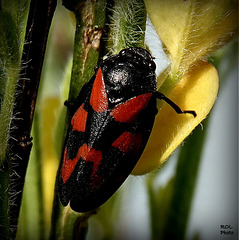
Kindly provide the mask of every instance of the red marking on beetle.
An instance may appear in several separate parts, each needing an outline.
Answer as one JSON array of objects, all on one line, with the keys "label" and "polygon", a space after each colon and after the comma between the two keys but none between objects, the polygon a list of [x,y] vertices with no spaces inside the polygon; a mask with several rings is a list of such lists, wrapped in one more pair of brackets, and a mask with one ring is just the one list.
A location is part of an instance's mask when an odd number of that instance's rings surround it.
[{"label": "red marking on beetle", "polygon": [[73,117],[72,118],[71,123],[73,132],[75,130],[82,132],[85,132],[87,117],[88,113],[84,108],[83,109],[84,105],[83,103],[77,110]]},{"label": "red marking on beetle", "polygon": [[99,68],[93,85],[90,100],[90,104],[95,112],[103,112],[107,110],[108,110],[108,100],[104,82],[101,68]]},{"label": "red marking on beetle", "polygon": [[65,148],[64,151],[64,157],[62,169],[62,175],[63,183],[65,183],[69,178],[73,171],[78,160],[76,159],[78,158],[74,158],[73,160],[68,159],[67,156],[67,148]]},{"label": "red marking on beetle", "polygon": [[92,174],[90,175],[94,176],[95,175],[100,163],[102,159],[102,155],[101,151],[97,150],[96,150],[90,146],[88,148],[87,144],[83,144],[79,149],[77,154],[75,158],[73,159],[68,159],[67,156],[67,148],[65,148],[64,155],[64,157],[62,169],[62,175],[63,183],[65,183],[69,178],[74,170],[77,163],[80,158],[81,158],[86,161],[93,162],[94,162]]},{"label": "red marking on beetle", "polygon": [[121,151],[125,154],[132,151],[135,155],[136,154],[139,152],[142,142],[142,134],[139,132],[134,134],[130,132],[123,132],[123,134],[122,134],[113,142],[112,146],[119,149]]},{"label": "red marking on beetle", "polygon": [[128,100],[125,102],[118,105],[115,108],[114,107],[110,113],[112,117],[113,116],[116,121],[121,122],[125,122],[129,123],[136,119],[138,115],[143,109],[147,107],[149,101],[152,95],[152,93],[146,93],[133,98]]}]

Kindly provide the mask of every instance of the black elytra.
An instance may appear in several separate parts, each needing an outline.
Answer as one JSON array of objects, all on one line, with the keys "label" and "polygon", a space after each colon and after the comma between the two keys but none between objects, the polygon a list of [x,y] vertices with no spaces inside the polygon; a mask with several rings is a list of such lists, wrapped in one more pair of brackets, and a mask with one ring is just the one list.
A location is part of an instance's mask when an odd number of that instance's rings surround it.
[{"label": "black elytra", "polygon": [[94,210],[108,200],[122,184],[131,172],[142,154],[149,138],[157,112],[156,99],[161,99],[168,103],[178,114],[185,113],[191,114],[196,117],[195,111],[188,110],[184,111],[164,95],[156,90],[156,77],[155,70],[156,66],[153,58],[148,51],[142,48],[130,48],[121,50],[119,54],[111,56],[104,60],[96,67],[94,76],[84,85],[75,102],[72,117],[65,141],[60,165],[57,176],[57,182],[59,198],[63,206],[70,205],[73,210],[79,212],[86,212]]}]

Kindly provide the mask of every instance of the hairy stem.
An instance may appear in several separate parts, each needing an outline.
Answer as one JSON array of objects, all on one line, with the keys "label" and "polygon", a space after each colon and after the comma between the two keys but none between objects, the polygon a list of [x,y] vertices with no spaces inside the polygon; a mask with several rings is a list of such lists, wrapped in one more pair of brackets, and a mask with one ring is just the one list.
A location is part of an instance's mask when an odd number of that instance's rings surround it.
[{"label": "hairy stem", "polygon": [[[23,49],[22,62],[20,76],[15,90],[12,86],[11,91],[5,94],[12,94],[13,108],[11,123],[9,124],[11,129],[9,139],[7,143],[8,147],[5,156],[0,178],[4,177],[4,182],[9,182],[9,187],[5,189],[1,198],[4,202],[1,206],[9,206],[3,210],[5,213],[1,215],[8,215],[8,221],[10,231],[6,232],[5,237],[8,239],[15,239],[23,187],[30,153],[32,144],[30,134],[35,106],[37,93],[45,50],[49,28],[56,5],[56,0],[43,0],[32,0],[30,6],[28,19],[25,38],[25,44]],[[7,110],[4,102],[3,101],[2,110]],[[5,90],[9,89],[7,83]],[[10,77],[19,78],[14,75]],[[23,47],[19,46],[20,50]]]}]

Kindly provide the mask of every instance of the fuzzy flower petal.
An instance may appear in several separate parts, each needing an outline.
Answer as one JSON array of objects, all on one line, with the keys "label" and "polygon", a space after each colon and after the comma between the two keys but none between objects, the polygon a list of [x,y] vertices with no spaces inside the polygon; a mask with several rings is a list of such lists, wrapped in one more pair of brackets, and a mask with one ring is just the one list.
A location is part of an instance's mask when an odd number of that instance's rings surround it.
[{"label": "fuzzy flower petal", "polygon": [[170,75],[175,76],[170,78],[171,80],[180,79],[190,66],[196,61],[200,60],[210,53],[221,47],[233,37],[237,33],[238,29],[237,16],[238,2],[234,0],[209,0],[188,0],[184,1],[174,0],[145,0],[146,7],[153,25],[166,48],[169,58],[172,62]]},{"label": "fuzzy flower petal", "polygon": [[139,161],[131,174],[140,175],[149,172],[159,167],[177,147],[190,133],[207,115],[215,102],[218,90],[218,75],[216,69],[210,64],[206,62],[200,62],[193,67],[188,74],[185,75],[172,91],[168,97],[184,110],[195,110],[197,114],[195,118],[189,114],[177,114],[167,103],[163,103],[156,117],[154,126],[147,145]]}]

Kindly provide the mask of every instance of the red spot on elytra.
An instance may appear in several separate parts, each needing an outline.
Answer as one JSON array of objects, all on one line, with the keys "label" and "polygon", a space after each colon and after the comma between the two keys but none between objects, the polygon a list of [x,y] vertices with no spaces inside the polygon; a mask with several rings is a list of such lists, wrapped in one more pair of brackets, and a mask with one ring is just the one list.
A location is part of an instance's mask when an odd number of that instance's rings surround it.
[{"label": "red spot on elytra", "polygon": [[76,130],[81,132],[85,132],[87,117],[88,113],[84,108],[83,109],[84,105],[83,103],[77,110],[72,118],[71,122],[72,128],[72,130]]},{"label": "red spot on elytra", "polygon": [[92,174],[90,175],[94,176],[97,170],[102,159],[102,155],[101,151],[97,150],[96,150],[90,146],[88,148],[87,144],[83,144],[79,149],[77,154],[75,158],[73,159],[68,159],[67,156],[67,148],[65,148],[64,155],[64,157],[62,169],[62,178],[64,183],[68,180],[74,170],[76,165],[80,158],[81,158],[86,161],[93,162],[94,162]]},{"label": "red spot on elytra", "polygon": [[119,149],[121,151],[125,154],[129,152],[134,152],[132,153],[136,154],[139,152],[142,142],[142,134],[139,132],[134,134],[130,132],[123,132],[123,134],[122,134],[113,142],[112,146]]},{"label": "red spot on elytra", "polygon": [[112,110],[110,114],[113,116],[116,121],[121,122],[125,122],[129,123],[136,119],[138,115],[147,105],[152,95],[152,93],[146,93],[133,98],[128,100],[125,102],[118,105],[114,108]]},{"label": "red spot on elytra", "polygon": [[103,112],[107,110],[108,110],[108,100],[104,82],[101,68],[99,68],[93,85],[90,100],[90,104],[95,112]]}]

